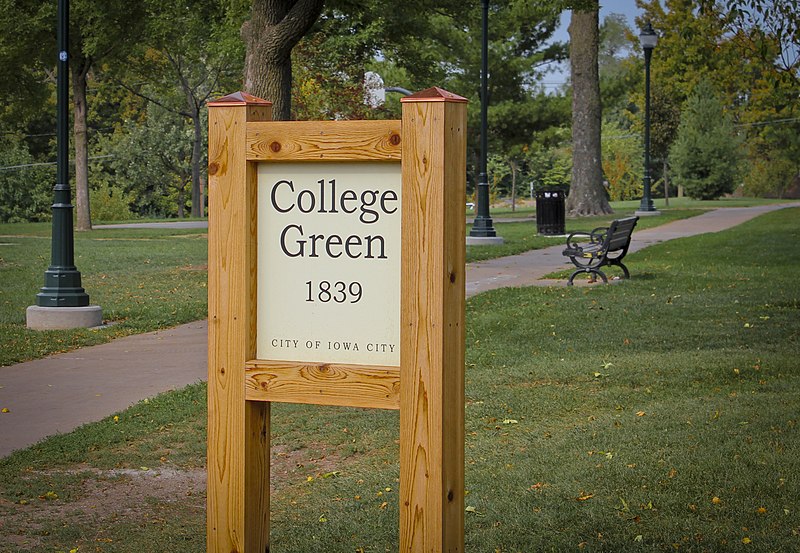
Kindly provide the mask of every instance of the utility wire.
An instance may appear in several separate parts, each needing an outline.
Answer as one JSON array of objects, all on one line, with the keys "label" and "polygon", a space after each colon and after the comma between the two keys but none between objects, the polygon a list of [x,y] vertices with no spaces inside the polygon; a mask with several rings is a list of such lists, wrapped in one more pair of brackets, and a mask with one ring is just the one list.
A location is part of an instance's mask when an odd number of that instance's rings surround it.
[{"label": "utility wire", "polygon": [[[11,166],[0,167],[0,171],[6,171],[43,166],[49,166],[56,165],[58,162],[37,162],[39,163],[23,164]],[[110,155],[97,156],[89,157],[88,160],[92,161],[100,159],[112,158],[117,156],[109,154]],[[69,162],[74,165],[74,159]]]}]

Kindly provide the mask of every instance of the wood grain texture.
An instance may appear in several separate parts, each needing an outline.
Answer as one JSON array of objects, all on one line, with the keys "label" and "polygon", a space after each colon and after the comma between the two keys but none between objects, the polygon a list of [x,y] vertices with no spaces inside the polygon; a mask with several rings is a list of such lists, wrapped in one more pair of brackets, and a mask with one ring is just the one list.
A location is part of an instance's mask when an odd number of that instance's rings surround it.
[{"label": "wood grain texture", "polygon": [[401,332],[400,547],[400,552],[464,552],[464,359],[465,224],[464,220],[466,104],[439,100],[427,102],[416,101],[403,104],[403,218]]},{"label": "wood grain texture", "polygon": [[246,364],[246,396],[248,400],[359,407],[366,408],[399,409],[400,399],[400,371],[398,367],[370,367],[366,366],[304,363],[300,364],[278,361],[251,360]]},{"label": "wood grain texture", "polygon": [[249,160],[258,161],[290,161],[294,162],[325,161],[398,161],[401,156],[401,121],[382,121],[316,121],[272,122],[248,125],[247,142],[247,155]]},{"label": "wood grain texture", "polygon": [[247,118],[262,120],[270,118],[269,106],[237,105],[209,105],[209,288],[208,429],[207,550],[213,553],[249,553],[268,551],[269,513],[269,405],[265,403],[249,403],[244,400],[244,363],[255,355],[255,268],[256,174],[254,164],[248,164],[245,153]]}]

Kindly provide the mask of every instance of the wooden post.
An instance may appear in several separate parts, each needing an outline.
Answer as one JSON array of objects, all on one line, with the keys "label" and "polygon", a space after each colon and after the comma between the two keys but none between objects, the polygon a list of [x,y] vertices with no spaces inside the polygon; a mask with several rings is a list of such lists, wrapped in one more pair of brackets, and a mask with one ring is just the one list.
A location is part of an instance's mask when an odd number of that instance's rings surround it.
[{"label": "wooden post", "polygon": [[402,169],[403,183],[402,212],[403,240],[402,253],[400,423],[400,552],[452,553],[464,551],[464,353],[466,100],[436,87],[402,99]]},{"label": "wooden post", "polygon": [[209,298],[208,421],[207,550],[211,553],[266,552],[269,547],[269,403],[245,401],[245,362],[255,356],[256,257],[255,253],[256,209],[256,169],[246,158],[246,125],[252,121],[271,120],[271,104],[244,93],[237,93],[209,103],[209,253],[208,286]]}]

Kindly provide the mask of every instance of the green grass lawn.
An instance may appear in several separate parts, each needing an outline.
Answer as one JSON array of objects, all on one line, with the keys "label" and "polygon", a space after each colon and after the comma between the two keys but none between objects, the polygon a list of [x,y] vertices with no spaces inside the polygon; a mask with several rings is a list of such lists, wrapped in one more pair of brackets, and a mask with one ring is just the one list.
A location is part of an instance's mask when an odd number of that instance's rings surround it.
[{"label": "green grass lawn", "polygon": [[[662,243],[628,256],[635,277],[616,286],[504,289],[473,296],[467,303],[466,444],[466,552],[605,551],[733,551],[784,552],[800,550],[800,362],[800,289],[795,278],[800,268],[800,209],[787,209],[765,215],[729,231]],[[122,413],[16,453],[0,461],[0,551],[204,552],[203,450],[205,415],[204,385],[195,385],[141,403]],[[276,552],[397,552],[398,496],[398,415],[394,412],[294,405],[273,405],[272,550]]]},{"label": "green grass lawn", "polygon": [[205,318],[207,310],[206,274],[207,244],[205,230],[148,229],[122,230],[114,229],[75,233],[75,263],[82,276],[82,283],[92,303],[102,306],[104,320],[115,324],[100,330],[81,329],[66,331],[32,331],[25,328],[25,309],[35,303],[35,296],[44,283],[44,272],[50,264],[50,224],[45,224],[0,225],[0,366],[78,347],[104,342],[115,337],[144,332]]}]

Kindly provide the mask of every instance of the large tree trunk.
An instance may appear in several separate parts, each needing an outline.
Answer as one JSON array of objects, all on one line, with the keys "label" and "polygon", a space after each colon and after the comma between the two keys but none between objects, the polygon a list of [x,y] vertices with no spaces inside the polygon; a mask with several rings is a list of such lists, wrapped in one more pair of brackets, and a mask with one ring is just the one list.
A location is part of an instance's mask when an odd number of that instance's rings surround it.
[{"label": "large tree trunk", "polygon": [[244,89],[255,96],[274,102],[272,111],[274,120],[288,120],[291,115],[291,91],[292,81],[291,50],[306,33],[317,19],[324,5],[324,0],[253,0],[250,20],[245,25],[242,30],[247,52],[245,62]]},{"label": "large tree trunk", "polygon": [[572,103],[572,131],[573,153],[572,181],[566,205],[569,214],[573,216],[588,216],[612,213],[603,185],[601,157],[601,120],[602,114],[599,81],[598,60],[599,36],[599,3],[594,1],[594,8],[587,11],[573,10],[569,27],[570,41],[570,67],[573,92]]},{"label": "large tree trunk", "polygon": [[87,76],[90,64],[86,59],[76,57],[70,67],[72,75],[74,115],[73,130],[74,135],[76,192],[75,196],[76,214],[76,230],[81,231],[92,230],[89,195],[88,176],[88,143],[87,120]]}]

